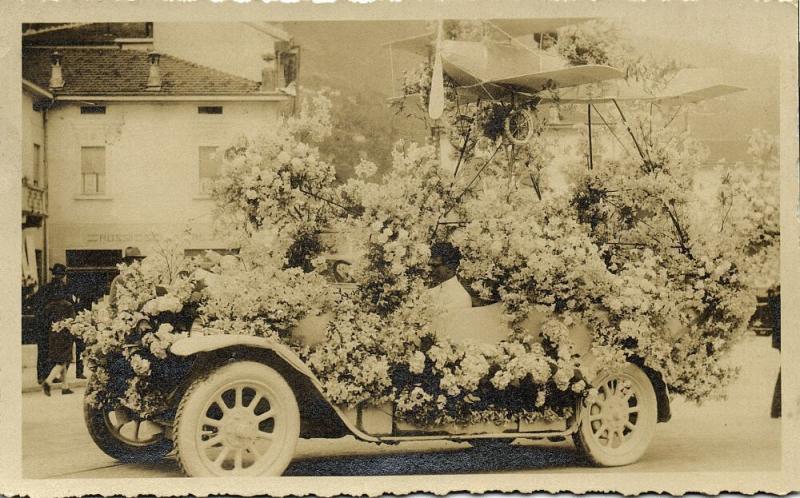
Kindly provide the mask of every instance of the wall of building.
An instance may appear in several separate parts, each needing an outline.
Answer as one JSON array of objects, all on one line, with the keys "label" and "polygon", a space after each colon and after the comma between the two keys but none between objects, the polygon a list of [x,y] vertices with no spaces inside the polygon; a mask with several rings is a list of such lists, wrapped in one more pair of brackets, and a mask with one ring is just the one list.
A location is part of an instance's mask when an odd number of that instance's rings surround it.
[{"label": "wall of building", "polygon": [[43,111],[34,111],[33,107],[35,100],[33,95],[27,91],[23,91],[22,102],[22,135],[23,139],[22,152],[22,175],[33,181],[34,177],[34,144],[38,144],[42,152],[42,161],[44,154],[44,136]]},{"label": "wall of building", "polygon": [[[200,103],[223,106],[223,115],[198,114],[198,103],[106,103],[106,114],[80,114],[80,106],[62,104],[50,111],[48,118],[48,158],[50,165],[50,186],[49,252],[52,263],[65,261],[65,251],[72,249],[123,249],[127,246],[138,246],[144,254],[152,253],[164,237],[181,233],[188,227],[193,227],[193,236],[188,248],[217,248],[223,243],[211,234],[213,201],[201,194],[199,176],[199,146],[226,146],[238,135],[254,132],[254,122],[268,126],[277,120],[279,102]],[[104,146],[106,154],[105,195],[81,195],[81,148],[85,146]]]},{"label": "wall of building", "polygon": [[[156,50],[209,67],[256,81],[261,81],[261,71],[264,66],[262,55],[266,53],[274,53],[274,38],[243,23],[231,23],[155,23],[153,37]],[[203,40],[203,49],[198,51],[197,40]]]},{"label": "wall of building", "polygon": [[[26,178],[31,186],[34,180],[39,187],[45,187],[47,182],[44,156],[45,152],[44,111],[37,111],[33,108],[36,97],[24,89],[22,95],[22,163],[20,169],[20,178]],[[22,187],[22,204],[23,208],[21,253],[22,269],[22,276],[27,285],[33,284],[41,284],[47,273],[43,268],[47,262],[44,258],[45,244],[45,235],[44,220],[40,217],[24,217],[29,192],[27,188]],[[35,166],[35,159],[34,144],[39,145],[39,167],[37,172]],[[39,256],[37,262],[37,252]]]}]

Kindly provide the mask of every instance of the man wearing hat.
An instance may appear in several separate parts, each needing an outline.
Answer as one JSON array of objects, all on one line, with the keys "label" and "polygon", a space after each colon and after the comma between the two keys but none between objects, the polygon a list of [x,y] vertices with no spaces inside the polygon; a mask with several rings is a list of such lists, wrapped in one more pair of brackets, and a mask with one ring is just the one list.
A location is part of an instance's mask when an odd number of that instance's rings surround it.
[{"label": "man wearing hat", "polygon": [[50,269],[52,276],[51,280],[41,288],[33,298],[32,305],[36,317],[37,355],[37,376],[40,384],[44,381],[50,371],[51,366],[48,361],[49,349],[49,339],[50,335],[49,326],[45,310],[50,304],[64,300],[74,306],[76,298],[69,290],[65,281],[67,270],[66,266],[60,263],[56,263]]},{"label": "man wearing hat", "polygon": [[[137,246],[128,246],[124,251],[122,261],[125,265],[130,266],[135,262],[143,260],[144,258]],[[123,276],[120,274],[115,277],[110,284],[109,293],[109,302],[112,306],[116,304],[117,295],[117,287],[123,283]]]}]

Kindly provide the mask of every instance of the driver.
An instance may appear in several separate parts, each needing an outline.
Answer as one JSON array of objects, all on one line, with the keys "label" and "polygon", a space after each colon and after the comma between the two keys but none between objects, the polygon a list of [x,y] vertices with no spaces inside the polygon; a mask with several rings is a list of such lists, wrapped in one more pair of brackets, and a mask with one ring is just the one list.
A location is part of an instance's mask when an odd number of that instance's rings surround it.
[{"label": "driver", "polygon": [[445,310],[468,308],[472,306],[472,298],[459,281],[456,275],[461,257],[460,251],[449,242],[436,242],[431,247],[431,257],[430,262],[432,283],[435,285],[427,291],[434,305]]}]

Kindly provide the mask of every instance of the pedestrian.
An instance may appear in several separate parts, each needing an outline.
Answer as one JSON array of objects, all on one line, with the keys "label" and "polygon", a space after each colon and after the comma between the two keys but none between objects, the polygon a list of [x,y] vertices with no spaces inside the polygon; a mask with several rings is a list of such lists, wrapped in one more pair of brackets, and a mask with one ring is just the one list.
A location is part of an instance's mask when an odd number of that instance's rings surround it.
[{"label": "pedestrian", "polygon": [[[138,247],[132,246],[128,246],[124,251],[122,263],[129,266],[136,262],[144,259]],[[109,288],[109,303],[112,307],[116,305],[117,295],[117,287],[124,282],[122,275],[117,275],[112,281]]]},{"label": "pedestrian", "polygon": [[[770,290],[768,294],[768,304],[772,317],[772,347],[776,349],[780,352],[781,346],[781,332],[780,301],[780,287],[774,290]],[[779,367],[779,371],[774,390],[771,408],[771,418],[780,418],[782,409],[781,402],[781,372]]]},{"label": "pedestrian", "polygon": [[44,312],[49,332],[49,351],[48,358],[52,367],[47,377],[42,384],[42,388],[45,394],[49,397],[53,383],[58,379],[62,387],[62,395],[74,393],[69,388],[69,382],[67,376],[67,371],[73,355],[73,336],[67,328],[54,328],[55,323],[75,316],[73,303],[65,299],[49,302],[45,307]]},{"label": "pedestrian", "polygon": [[44,381],[53,366],[49,363],[49,345],[50,335],[49,326],[45,310],[48,304],[63,300],[75,304],[75,297],[69,290],[65,282],[67,270],[66,266],[56,262],[50,270],[52,275],[50,282],[42,286],[36,294],[31,298],[31,307],[34,314],[35,331],[37,347],[37,378],[40,384]]}]

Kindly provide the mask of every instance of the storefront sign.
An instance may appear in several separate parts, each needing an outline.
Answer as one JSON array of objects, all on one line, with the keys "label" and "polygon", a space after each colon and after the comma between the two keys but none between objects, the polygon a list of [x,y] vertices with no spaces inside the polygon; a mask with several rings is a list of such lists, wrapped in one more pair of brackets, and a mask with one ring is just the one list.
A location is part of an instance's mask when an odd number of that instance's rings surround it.
[{"label": "storefront sign", "polygon": [[156,246],[171,239],[181,246],[188,248],[217,247],[226,247],[220,237],[215,237],[212,226],[208,224],[187,225],[168,224],[52,224],[50,228],[50,240],[53,248],[74,249],[121,249],[127,246],[134,245],[143,250],[148,247]]}]

